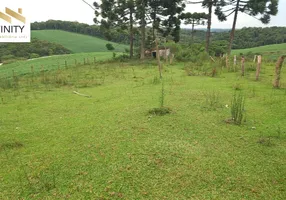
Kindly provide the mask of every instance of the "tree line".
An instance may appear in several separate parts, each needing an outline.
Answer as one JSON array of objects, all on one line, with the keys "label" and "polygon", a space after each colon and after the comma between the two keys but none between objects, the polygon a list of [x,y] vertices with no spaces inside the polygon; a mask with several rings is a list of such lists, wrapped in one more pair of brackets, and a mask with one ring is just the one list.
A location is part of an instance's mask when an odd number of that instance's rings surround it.
[{"label": "tree line", "polygon": [[0,46],[0,63],[7,63],[15,61],[15,60],[24,59],[39,58],[37,57],[56,55],[64,54],[68,54],[72,53],[72,52],[61,45],[54,43],[53,43],[46,41],[39,40],[33,37],[30,43],[10,43],[4,44],[3,42]]},{"label": "tree line", "polygon": [[[235,34],[237,21],[239,20],[238,13],[240,12],[256,18],[265,24],[269,24],[271,16],[275,16],[278,12],[278,0],[265,0],[261,1],[253,0],[189,0],[191,1],[184,0],[102,0],[99,2],[94,2],[93,7],[95,14],[94,22],[100,25],[101,29],[106,37],[111,38],[110,31],[115,29],[119,32],[128,32],[129,36],[130,52],[130,57],[133,57],[134,35],[137,30],[140,36],[140,59],[144,58],[145,47],[148,40],[148,35],[154,45],[158,40],[158,38],[163,38],[163,41],[172,40],[176,43],[180,41],[180,26],[182,22],[192,24],[192,34],[194,37],[194,26],[205,20],[207,25],[206,40],[206,52],[209,53],[210,41],[211,35],[212,15],[213,11],[218,19],[221,21],[226,21],[228,17],[233,16],[233,23],[229,37],[227,52],[230,55]],[[208,12],[206,13],[191,13],[185,12],[186,4],[200,4],[203,8],[207,8]],[[151,31],[149,34],[146,30],[149,25]]]},{"label": "tree line", "polygon": [[[276,26],[263,28],[259,27],[245,27],[241,29],[236,30],[236,36],[233,42],[232,49],[242,49],[249,48],[266,45],[275,44],[286,43],[286,27],[277,27]],[[98,25],[90,25],[82,23],[57,20],[49,20],[45,22],[35,22],[31,24],[31,29],[34,30],[50,30],[50,29],[67,31],[91,36],[98,37],[103,39],[107,39],[104,33]],[[187,44],[193,41],[195,43],[201,43],[206,41],[206,30],[184,29],[180,29],[180,38],[179,42],[182,43]],[[119,33],[117,31],[113,30],[109,39],[114,42],[120,43],[129,44],[129,37],[127,32]],[[211,30],[212,41],[225,40],[229,37],[230,31],[223,31]],[[148,33],[149,38],[150,39],[146,39],[146,48],[149,48],[153,45],[148,45],[152,42],[152,37]],[[140,39],[139,33],[136,30],[134,38],[136,42]],[[147,33],[151,32],[149,27],[147,27]]]},{"label": "tree line", "polygon": [[[250,27],[246,28],[246,27],[236,31],[236,35],[233,42],[232,49],[242,49],[255,47],[273,44],[277,44],[286,43],[286,27],[274,27],[258,28]],[[217,33],[213,35],[213,40],[223,40],[228,37],[229,33],[230,32],[220,32],[222,33]]]}]

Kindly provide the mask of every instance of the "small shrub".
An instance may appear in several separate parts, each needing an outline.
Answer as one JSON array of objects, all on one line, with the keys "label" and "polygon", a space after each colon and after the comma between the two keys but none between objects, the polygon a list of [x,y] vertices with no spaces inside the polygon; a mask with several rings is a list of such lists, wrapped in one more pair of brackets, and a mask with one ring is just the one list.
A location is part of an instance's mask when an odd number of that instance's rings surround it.
[{"label": "small shrub", "polygon": [[215,110],[223,105],[220,102],[220,94],[217,92],[213,91],[213,92],[206,93],[205,96],[206,102],[205,100],[206,105],[206,109],[207,108],[211,110]]},{"label": "small shrub", "polygon": [[63,85],[63,86],[68,84],[68,81],[66,76],[64,75],[60,75],[62,74],[55,76],[54,82],[58,85],[58,86]]},{"label": "small shrub", "polygon": [[4,90],[8,89],[13,88],[13,83],[11,79],[9,78],[3,78],[5,79],[0,79],[0,88],[4,89]]},{"label": "small shrub", "polygon": [[111,43],[107,43],[106,46],[107,50],[111,51],[115,49]]},{"label": "small shrub", "polygon": [[245,109],[244,111],[245,100],[244,96],[240,93],[238,95],[235,93],[231,102],[231,114],[233,122],[237,125],[241,125],[243,120],[245,119]]},{"label": "small shrub", "polygon": [[233,89],[236,90],[241,90],[242,88],[241,84],[239,83],[237,83],[233,85]]},{"label": "small shrub", "polygon": [[153,81],[152,79],[152,84],[156,85],[160,83],[160,78],[158,76],[154,76]]},{"label": "small shrub", "polygon": [[35,53],[31,53],[29,57],[31,59],[35,58],[39,58],[40,56],[40,55]]},{"label": "small shrub", "polygon": [[273,145],[271,141],[271,137],[260,137],[258,141],[257,142],[265,146],[269,146],[268,147]]}]

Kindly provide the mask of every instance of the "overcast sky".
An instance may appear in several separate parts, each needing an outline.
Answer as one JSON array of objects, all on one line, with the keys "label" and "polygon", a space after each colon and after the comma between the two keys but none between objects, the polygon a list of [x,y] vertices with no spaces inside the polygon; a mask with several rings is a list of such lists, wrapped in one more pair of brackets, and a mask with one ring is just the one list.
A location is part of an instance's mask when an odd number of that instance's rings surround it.
[{"label": "overcast sky", "polygon": [[[77,21],[82,23],[93,24],[94,12],[91,8],[80,0],[0,0],[0,11],[4,11],[5,7],[9,7],[14,10],[15,10],[19,7],[23,8],[23,15],[29,17],[31,22],[40,21],[46,21],[50,19],[58,20],[73,21]],[[267,25],[263,25],[262,23],[250,16],[240,13],[238,19],[237,28],[248,27],[254,27],[279,26],[286,26],[286,0],[280,0],[279,5],[279,12],[276,16],[271,18],[271,22]],[[233,18],[233,14],[226,22],[220,22],[214,17],[212,28],[231,28]],[[188,5],[186,11],[193,12],[206,12],[207,10],[202,9],[199,5]],[[93,0],[85,0],[91,4],[95,1]],[[184,28],[188,26],[183,25]]]}]

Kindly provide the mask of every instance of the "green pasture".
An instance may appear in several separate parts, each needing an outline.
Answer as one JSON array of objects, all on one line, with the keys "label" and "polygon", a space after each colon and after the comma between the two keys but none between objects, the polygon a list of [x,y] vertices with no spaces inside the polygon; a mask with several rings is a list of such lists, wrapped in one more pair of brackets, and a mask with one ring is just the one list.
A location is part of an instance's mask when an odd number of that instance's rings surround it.
[{"label": "green pasture", "polygon": [[73,33],[65,31],[57,30],[33,30],[32,33],[32,37],[42,40],[45,40],[51,42],[57,43],[62,45],[73,52],[74,53],[95,52],[104,52],[108,51],[105,45],[108,43],[111,43],[115,49],[114,51],[117,52],[124,52],[127,47],[128,50],[128,45],[119,44],[111,42],[95,37],[85,35],[81,34]]},{"label": "green pasture", "polygon": [[[32,67],[34,72],[38,72],[43,70],[47,71],[56,69],[61,68],[65,68],[67,64],[67,66],[81,65],[85,63],[83,62],[90,63],[94,63],[95,60],[95,62],[107,60],[112,58],[114,53],[110,52],[96,52],[92,53],[82,53],[62,55],[54,55],[56,56],[38,58],[31,60],[27,60],[19,61],[9,64],[1,65],[0,68],[0,77],[9,77],[13,76],[13,72],[17,75],[22,75],[31,73],[32,69]],[[118,55],[122,55],[122,53],[115,53]]]},{"label": "green pasture", "polygon": [[259,47],[251,48],[246,49],[232,50],[232,54],[234,55],[245,54],[252,53],[256,54],[260,54],[266,57],[267,58],[269,58],[273,60],[279,59],[277,58],[282,55],[286,55],[286,43],[282,43],[284,44],[267,45]]},{"label": "green pasture", "polygon": [[[83,64],[82,59],[89,57],[85,54],[79,54],[77,60],[82,63],[74,66],[74,57],[54,57],[25,62],[16,66],[11,65],[1,66],[0,95],[0,199],[170,199],[266,199],[286,199],[286,193],[286,78],[285,69],[282,73],[280,89],[272,89],[275,63],[263,63],[259,80],[255,82],[255,67],[252,62],[246,63],[246,75],[241,77],[239,66],[231,66],[231,70],[227,70],[218,63],[174,63],[170,65],[163,62],[163,79],[160,79],[155,60],[122,62],[109,61]],[[231,118],[232,99],[235,94],[240,94],[245,98],[242,125],[234,125]],[[34,73],[29,70],[31,62],[40,69],[41,64],[54,70]],[[150,110],[154,108],[161,108],[162,104],[164,108],[169,108],[170,113],[162,116],[153,114]],[[98,60],[111,57],[103,52],[102,57],[97,54],[89,54],[91,58],[96,55]],[[13,77],[2,76],[4,72],[9,73],[13,69],[18,73]],[[57,62],[64,64],[66,58],[69,67],[58,67]],[[217,66],[217,74],[212,78],[209,73]]]}]

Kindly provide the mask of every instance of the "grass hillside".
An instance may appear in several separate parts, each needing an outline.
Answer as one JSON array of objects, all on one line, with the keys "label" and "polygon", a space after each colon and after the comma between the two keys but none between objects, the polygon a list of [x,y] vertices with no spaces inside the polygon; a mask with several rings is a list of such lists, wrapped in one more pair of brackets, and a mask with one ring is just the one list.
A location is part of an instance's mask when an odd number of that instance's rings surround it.
[{"label": "grass hillside", "polygon": [[46,71],[54,70],[59,68],[63,68],[67,67],[64,65],[70,66],[74,66],[75,64],[79,65],[84,64],[85,61],[87,65],[89,63],[94,63],[94,59],[97,61],[101,61],[111,59],[114,55],[110,52],[94,52],[92,53],[82,53],[62,55],[57,55],[49,57],[43,57],[29,60],[25,60],[19,61],[13,63],[7,64],[0,66],[0,79],[5,77],[9,77],[13,76],[13,71],[17,75],[22,75],[26,74],[31,73],[31,66],[33,66],[33,70],[34,72],[38,72],[42,70],[43,69]]},{"label": "grass hillside", "polygon": [[48,41],[57,43],[62,45],[75,53],[92,52],[103,52],[107,51],[106,47],[104,46],[108,43],[112,43],[114,47],[117,52],[121,51],[122,52],[126,50],[124,49],[129,47],[126,45],[119,44],[110,42],[102,39],[90,36],[79,34],[64,31],[58,30],[38,30],[36,31],[32,31],[32,37],[37,38],[41,40],[46,40]]},{"label": "grass hillside", "polygon": [[281,44],[269,45],[252,48],[245,49],[233,50],[232,53],[237,55],[241,53],[244,54],[246,54],[250,52],[253,53],[258,53],[269,57],[274,59],[281,55],[282,55],[286,54],[286,43]]}]

